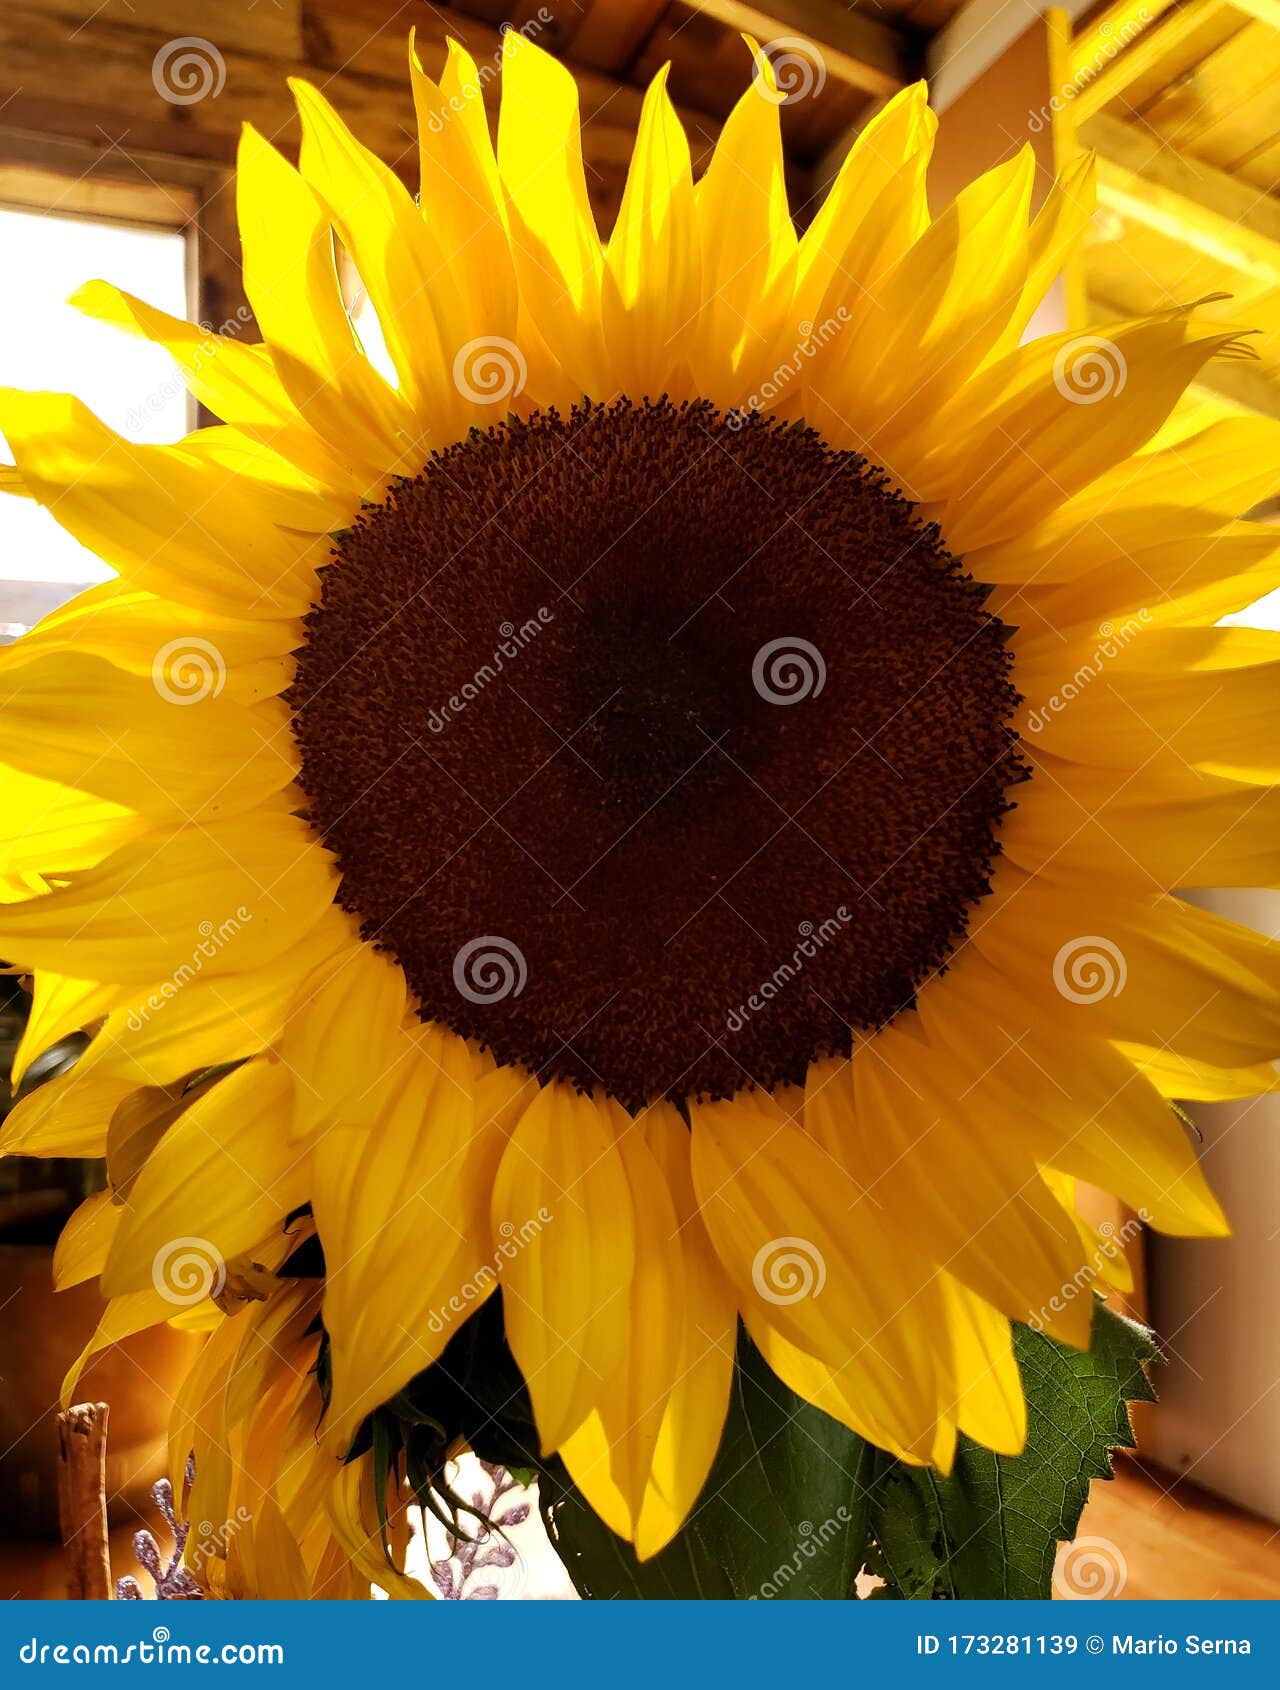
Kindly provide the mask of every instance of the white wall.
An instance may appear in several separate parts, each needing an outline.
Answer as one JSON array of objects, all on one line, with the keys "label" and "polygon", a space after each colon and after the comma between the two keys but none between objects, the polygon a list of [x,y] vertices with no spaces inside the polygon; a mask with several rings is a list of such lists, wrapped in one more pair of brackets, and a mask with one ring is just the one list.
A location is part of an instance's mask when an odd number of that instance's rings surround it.
[{"label": "white wall", "polygon": [[[1182,1240],[1148,1235],[1152,1323],[1169,1352],[1169,1364],[1156,1372],[1160,1400],[1147,1450],[1158,1462],[1280,1524],[1280,1094],[1244,1102],[1196,1106],[1193,1113],[1202,1135],[1205,1170],[1236,1232],[1225,1241]],[[1280,892],[1214,892],[1196,899],[1210,910],[1273,934],[1280,933]]]}]

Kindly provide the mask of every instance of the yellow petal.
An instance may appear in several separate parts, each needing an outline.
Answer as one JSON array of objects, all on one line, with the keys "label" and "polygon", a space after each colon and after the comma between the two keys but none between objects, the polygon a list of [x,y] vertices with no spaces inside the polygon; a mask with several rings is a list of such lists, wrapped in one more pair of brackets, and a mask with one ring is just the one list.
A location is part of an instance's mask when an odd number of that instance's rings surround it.
[{"label": "yellow petal", "polygon": [[182,603],[261,616],[300,616],[309,605],[318,553],[315,538],[286,531],[273,523],[271,502],[262,487],[224,471],[219,473],[184,446],[138,446],[113,433],[79,401],[67,395],[0,389],[0,423],[31,496],[52,512],[64,529],[133,584]]},{"label": "yellow petal", "polygon": [[12,1107],[0,1128],[0,1153],[40,1157],[99,1157],[104,1154],[110,1121],[116,1107],[139,1083],[134,1079],[107,1072],[82,1072],[78,1065],[37,1086]]},{"label": "yellow petal", "polygon": [[1028,146],[1007,163],[983,175],[961,192],[879,285],[859,302],[838,346],[840,406],[878,453],[890,452],[919,425],[931,425],[943,400],[956,390],[998,340],[1025,287],[1028,265],[1026,221],[1035,163]]},{"label": "yellow petal", "polygon": [[20,669],[34,658],[73,651],[81,657],[93,656],[143,679],[173,702],[200,703],[214,696],[249,706],[280,694],[293,678],[292,653],[301,641],[298,625],[276,620],[217,616],[204,609],[198,613],[115,580],[88,589],[47,616],[12,645],[0,651],[0,674]]},{"label": "yellow petal", "polygon": [[170,1296],[173,1309],[188,1307],[222,1290],[229,1260],[252,1251],[283,1223],[285,1216],[308,1199],[310,1171],[307,1154],[288,1139],[285,1129],[292,1103],[292,1079],[282,1065],[259,1059],[245,1064],[198,1096],[166,1131],[136,1177],[103,1274],[103,1288],[111,1296],[151,1286]]},{"label": "yellow petal", "polygon": [[[153,653],[154,672],[148,679],[127,674],[102,658],[66,649],[0,673],[0,706],[12,734],[8,755],[17,766],[45,780],[57,781],[163,821],[237,815],[278,793],[292,781],[296,762],[285,706],[277,699],[251,709],[218,695],[228,660],[213,642],[195,634],[172,637]],[[203,755],[191,757],[192,734],[197,735]]]},{"label": "yellow petal", "polygon": [[77,1384],[86,1364],[99,1352],[137,1333],[166,1321],[173,1312],[173,1305],[152,1288],[112,1300],[107,1305],[92,1335],[65,1375],[60,1390],[60,1404],[65,1411],[74,1402]]},{"label": "yellow petal", "polygon": [[1021,887],[1002,910],[974,933],[975,946],[990,963],[1029,997],[1028,1012],[1071,1013],[1071,1026],[1080,1036],[1164,1045],[1219,1066],[1247,1066],[1272,1059],[1280,1047],[1280,944],[1172,897],[1127,900],[1091,890],[1088,898],[1046,877]]},{"label": "yellow petal", "polygon": [[1096,162],[1093,153],[1083,153],[1058,175],[1034,219],[1029,234],[1027,276],[1021,299],[987,361],[992,361],[1014,350],[1068,258],[1082,241],[1096,210]]},{"label": "yellow petal", "polygon": [[602,299],[602,321],[615,385],[630,396],[657,398],[668,390],[670,372],[687,354],[699,307],[700,261],[694,215],[694,195],[688,142],[666,90],[666,66],[651,82],[645,98],[636,144],[617,220],[606,252]]},{"label": "yellow petal", "polygon": [[[866,1393],[862,1388],[861,1358],[856,1354],[841,1368],[832,1367],[790,1341],[756,1309],[746,1318],[750,1335],[773,1372],[790,1390],[857,1434],[906,1464],[918,1466],[932,1464],[934,1445],[923,1451],[901,1445],[894,1431],[870,1412]],[[954,1425],[949,1442],[954,1445]],[[948,1466],[950,1462],[937,1462],[938,1466]]]},{"label": "yellow petal", "polygon": [[953,1278],[944,1282],[956,1376],[956,1414],[958,1429],[996,1454],[1021,1455],[1027,1436],[1027,1406],[1014,1352],[1011,1327],[1007,1319]]},{"label": "yellow petal", "polygon": [[85,1029],[105,1015],[115,1002],[116,993],[95,983],[75,980],[42,970],[34,979],[31,1007],[20,1043],[11,1063],[10,1082],[15,1091],[22,1083],[33,1061],[44,1052],[71,1034]]},{"label": "yellow petal", "polygon": [[144,986],[114,989],[116,1004],[80,1062],[81,1067],[92,1070],[99,1064],[138,1083],[170,1084],[199,1071],[256,1055],[278,1041],[301,982],[326,965],[335,947],[333,929],[345,925],[346,917],[330,905],[312,932],[272,960],[240,973],[205,973],[203,952],[196,965]]},{"label": "yellow petal", "polygon": [[1001,847],[1011,862],[1032,873],[1056,865],[1060,870],[1105,875],[1146,894],[1153,882],[1182,888],[1269,885],[1275,881],[1280,860],[1280,790],[1217,780],[1185,764],[1163,761],[1144,770],[1142,782],[1134,782],[1132,767],[1099,768],[1070,763],[1038,751],[1033,758],[1033,779],[1020,789],[1017,806],[1002,822]]},{"label": "yellow petal", "polygon": [[504,33],[502,53],[503,79],[497,154],[507,204],[512,254],[522,302],[552,351],[576,385],[576,391],[604,400],[614,392],[600,330],[600,297],[603,257],[588,198],[581,146],[578,90],[570,71],[514,29]]},{"label": "yellow petal", "polygon": [[[1077,579],[1098,567],[1114,566],[1174,542],[1206,541],[1276,488],[1280,476],[1275,467],[1280,451],[1280,425],[1266,418],[1240,418],[1218,422],[1170,448],[1141,452],[1106,471],[1038,523],[1009,540],[972,549],[965,562],[977,579],[989,582],[1018,582],[1044,585]],[[1184,551],[1176,574],[1165,584],[1157,570],[1146,581],[1149,595],[1153,584],[1172,585],[1190,561]]]},{"label": "yellow petal", "polygon": [[798,318],[815,323],[843,305],[847,311],[863,290],[874,287],[889,267],[906,253],[929,225],[924,177],[938,124],[928,106],[926,84],[918,81],[892,97],[858,133],[816,215],[799,240],[794,308]]},{"label": "yellow petal", "polygon": [[444,444],[466,429],[467,409],[458,386],[450,378],[454,358],[468,339],[471,323],[464,301],[465,280],[455,258],[433,234],[403,184],[386,164],[357,141],[323,95],[306,81],[290,79],[302,122],[301,173],[325,206],[369,296],[398,379],[398,390],[424,446]]},{"label": "yellow petal", "polygon": [[91,1196],[79,1205],[63,1227],[54,1251],[53,1276],[55,1289],[62,1290],[97,1276],[102,1270],[123,1211],[112,1200],[112,1192],[104,1189]]},{"label": "yellow petal", "polygon": [[696,189],[696,211],[700,235],[702,312],[692,364],[698,392],[722,406],[743,405],[779,361],[782,339],[791,351],[797,334],[792,309],[798,243],[787,200],[778,103],[770,89],[768,59],[760,53],[755,76],[726,119],[711,160]]},{"label": "yellow petal", "polygon": [[[195,1477],[188,1498],[189,1519],[220,1522],[232,1519],[230,1500],[234,1479],[234,1466],[225,1422],[224,1403],[225,1382],[244,1332],[243,1323],[223,1317],[214,1326],[185,1377],[179,1382],[171,1407],[168,1443],[169,1475],[176,1497],[183,1496],[188,1456],[194,1457]],[[138,1297],[159,1296],[156,1292],[142,1292]]]},{"label": "yellow petal", "polygon": [[315,1146],[312,1203],[326,1259],[324,1318],[332,1343],[333,1388],[326,1431],[343,1448],[365,1415],[438,1358],[454,1328],[493,1291],[497,1279],[482,1236],[468,1235],[463,1200],[476,1121],[472,1062],[463,1040],[440,1030],[424,1029],[408,1057],[395,1062],[370,1100],[376,1104],[368,1127],[332,1127],[322,1132]]},{"label": "yellow petal", "polygon": [[29,903],[7,907],[0,918],[0,950],[34,968],[49,967],[77,978],[145,984],[206,974],[247,971],[269,962],[296,943],[319,921],[332,897],[335,875],[330,861],[303,822],[283,813],[263,813],[158,833],[120,850],[67,885]]},{"label": "yellow petal", "polygon": [[415,472],[426,455],[416,449],[409,411],[366,358],[355,335],[342,300],[334,258],[330,217],[310,187],[256,131],[246,124],[239,148],[236,181],[245,291],[270,351],[278,376],[299,412],[335,452],[343,452],[370,492],[398,469],[408,451]]},{"label": "yellow petal", "polygon": [[470,333],[510,336],[514,331],[518,303],[514,268],[507,233],[506,205],[484,109],[483,82],[473,59],[458,43],[450,39],[445,69],[438,85],[423,72],[411,36],[410,67],[418,125],[420,172],[419,207],[444,252],[456,253],[465,265],[473,313]]},{"label": "yellow petal", "polygon": [[1183,1101],[1218,1101],[1250,1098],[1280,1089],[1280,1061],[1264,1062],[1248,1068],[1221,1068],[1180,1055],[1174,1051],[1122,1043],[1119,1047],[1163,1097]]},{"label": "yellow petal", "polygon": [[[1116,1239],[1114,1223],[1107,1221],[1096,1227],[1080,1212],[1077,1202],[1078,1181],[1056,1169],[1043,1168],[1041,1177],[1074,1224],[1087,1253],[1087,1264],[1073,1283],[1073,1291],[1087,1297],[1095,1281],[1103,1281],[1099,1289],[1109,1286],[1125,1294],[1132,1293],[1134,1286],[1133,1274],[1124,1252],[1125,1238]],[[1140,1231],[1141,1223],[1134,1217],[1135,1234]]]},{"label": "yellow petal", "polygon": [[[368,1124],[384,1104],[377,1089],[397,1060],[410,1060],[415,1049],[401,1033],[406,1004],[406,984],[400,965],[357,937],[348,937],[322,975],[307,985],[293,1004],[281,1044],[281,1056],[298,1078],[294,1132],[310,1133],[323,1123]],[[359,1017],[350,1014],[353,1002],[362,1005]]]},{"label": "yellow petal", "polygon": [[[635,1225],[635,1263],[626,1315],[630,1330],[620,1367],[603,1385],[588,1426],[566,1440],[560,1452],[573,1480],[595,1507],[597,1491],[601,1494],[600,1512],[608,1518],[616,1493],[621,1502],[621,1534],[633,1542],[654,1476],[658,1442],[673,1390],[684,1368],[687,1296],[685,1265],[676,1208],[663,1170],[645,1140],[643,1127],[618,1111],[618,1147],[630,1189]],[[643,1546],[648,1554],[659,1548],[660,1527]],[[671,1536],[680,1524],[678,1517],[668,1520]],[[672,1497],[662,1498],[670,1515]],[[688,1135],[678,1118],[674,1128]]]},{"label": "yellow petal", "polygon": [[648,1112],[643,1120],[648,1144],[662,1169],[676,1207],[684,1269],[683,1340],[679,1372],[669,1396],[656,1447],[649,1487],[641,1508],[635,1536],[636,1553],[643,1559],[660,1550],[684,1523],[703,1488],[720,1442],[732,1383],[737,1330],[736,1303],[700,1215],[690,1167],[691,1145],[689,1130],[670,1107],[661,1104]]},{"label": "yellow petal", "polygon": [[544,1451],[555,1451],[587,1418],[623,1357],[628,1339],[629,1292],[635,1257],[633,1203],[610,1111],[557,1080],[540,1089],[515,1127],[499,1168],[493,1195],[492,1220],[495,1239],[522,1236],[536,1218],[540,1229],[501,1266],[507,1338],[528,1386]]},{"label": "yellow petal", "polygon": [[[1064,1022],[1064,1012],[1085,1018],[1090,1006],[1063,1000],[1050,984],[1057,1011],[1034,1007],[1041,948],[1029,924],[1021,967],[1003,979],[967,949],[947,976],[921,995],[920,1010],[932,1043],[949,1048],[964,1075],[958,1105],[977,1122],[990,1118],[993,1110],[1021,1120],[1038,1163],[1059,1169],[1120,1196],[1159,1229],[1177,1234],[1221,1236],[1228,1228],[1199,1168],[1195,1152],[1180,1121],[1147,1081],[1102,1037],[1091,1037],[1087,1020]],[[1102,971],[1104,958],[1095,941],[1068,951],[1058,971],[1073,990],[1082,985],[1095,989],[1104,972],[1088,980],[1091,954]],[[1071,1039],[1071,1088],[1065,1092],[1056,1080],[1066,1036]],[[1053,954],[1045,960],[1052,981]]]},{"label": "yellow petal", "polygon": [[[792,1125],[757,1112],[747,1103],[693,1104],[693,1176],[707,1228],[749,1324],[758,1317],[794,1345],[835,1369],[854,1367],[868,1416],[887,1428],[901,1444],[927,1460],[934,1444],[940,1401],[937,1353],[920,1332],[934,1325],[935,1275],[889,1232],[873,1203],[828,1154]],[[876,1275],[865,1272],[868,1259],[880,1264]]]},{"label": "yellow petal", "polygon": [[[382,1546],[371,1453],[338,1468],[328,1499],[328,1515],[334,1535],[365,1583],[380,1586],[392,1599],[431,1600],[435,1594],[390,1562]],[[393,1511],[396,1499],[389,1494],[384,1514]]]},{"label": "yellow petal", "polygon": [[[0,806],[7,821],[0,845],[0,874],[23,880],[33,876],[58,877],[98,864],[112,851],[145,832],[146,821],[127,807],[24,771],[0,766]],[[14,902],[31,895],[27,889]]]},{"label": "yellow petal", "polygon": [[311,1584],[299,1545],[288,1528],[278,1506],[268,1493],[256,1503],[250,1533],[237,1533],[228,1546],[229,1575],[234,1581],[236,1561],[252,1556],[251,1566],[240,1570],[249,1597],[262,1600],[305,1600],[311,1595]]},{"label": "yellow petal", "polygon": [[1114,325],[1106,336],[1059,335],[1037,341],[999,363],[959,397],[945,433],[966,448],[940,490],[949,499],[941,521],[945,543],[957,554],[1003,541],[1047,517],[1060,504],[1150,438],[1202,367],[1237,338],[1234,330],[1193,324],[1185,314]]},{"label": "yellow petal", "polygon": [[247,344],[232,334],[212,333],[196,323],[174,317],[104,281],[88,281],[67,302],[90,317],[141,336],[155,344],[163,345],[174,359],[194,396],[225,422],[277,429],[296,419],[295,407],[277,377],[266,345]]},{"label": "yellow petal", "polygon": [[[1024,1320],[1056,1294],[1079,1266],[1078,1241],[1043,1187],[1032,1150],[1018,1122],[992,1112],[979,1128],[957,1108],[946,1051],[927,1049],[889,1027],[850,1062],[825,1064],[814,1069],[806,1092],[805,1119],[807,1129],[868,1187],[892,1231],[1012,1319]],[[1051,1327],[1051,1334],[1068,1343],[1088,1345],[1088,1308]]]},{"label": "yellow petal", "polygon": [[1225,778],[1271,786],[1280,780],[1280,665],[1267,661],[1235,669],[1179,670],[1173,652],[1164,672],[1145,673],[1121,662],[1107,669],[1093,651],[1078,647],[1064,652],[1060,674],[1070,685],[1068,707],[1055,706],[1047,669],[1042,681],[1029,669],[1027,699],[1017,720],[1019,730],[1055,756],[1074,762],[1143,770],[1166,763],[1193,767]]}]

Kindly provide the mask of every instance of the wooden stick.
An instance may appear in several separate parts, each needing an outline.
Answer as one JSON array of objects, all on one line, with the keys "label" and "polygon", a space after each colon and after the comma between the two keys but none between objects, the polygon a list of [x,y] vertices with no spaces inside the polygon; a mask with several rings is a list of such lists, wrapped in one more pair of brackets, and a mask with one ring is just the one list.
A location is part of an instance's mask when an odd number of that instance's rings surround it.
[{"label": "wooden stick", "polygon": [[68,1597],[75,1599],[111,1599],[111,1585],[106,1504],[106,1443],[108,1411],[107,1403],[79,1404],[59,1415],[59,1450],[58,1483],[60,1528],[66,1560]]}]

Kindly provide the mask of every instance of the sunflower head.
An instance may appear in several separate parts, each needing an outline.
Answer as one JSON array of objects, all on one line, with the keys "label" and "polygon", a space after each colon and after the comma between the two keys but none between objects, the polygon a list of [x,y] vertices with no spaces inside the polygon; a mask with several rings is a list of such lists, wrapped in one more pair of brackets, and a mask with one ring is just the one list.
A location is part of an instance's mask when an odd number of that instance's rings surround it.
[{"label": "sunflower head", "polygon": [[[532,1406],[531,1454],[555,1452],[610,1527],[652,1556],[696,1507],[724,1422],[739,1327],[789,1388],[902,1461],[949,1469],[959,1434],[1012,1454],[1027,1434],[1011,1322],[1086,1345],[1092,1287],[1124,1282],[1123,1264],[1075,1213],[1076,1181],[1104,1185],[1166,1231],[1217,1234],[1225,1227],[1170,1098],[1239,1096],[1275,1084],[1280,978],[1274,946],[1171,891],[1275,875],[1275,636],[1214,624],[1280,581],[1275,536],[1237,519],[1272,484],[1273,424],[1180,425],[1178,400],[1209,358],[1238,354],[1237,334],[1184,309],[1114,325],[1103,345],[1116,380],[1080,384],[1078,334],[1025,341],[1027,323],[1093,211],[1089,161],[1070,167],[1032,216],[1032,160],[1025,150],[934,211],[924,189],[935,125],[922,86],[904,90],[865,129],[802,235],[785,200],[776,97],[759,59],[699,181],[661,74],[648,91],[617,225],[604,241],[590,217],[573,80],[551,57],[509,33],[495,148],[474,62],[455,45],[438,82],[411,60],[422,168],[417,200],[305,83],[298,168],[247,129],[237,178],[246,288],[263,340],[212,336],[97,282],[80,306],[166,347],[218,424],[169,447],[135,446],[62,394],[0,394],[15,491],[37,500],[118,571],[6,651],[2,953],[37,979],[20,1065],[71,1029],[94,1030],[80,1063],[12,1112],[3,1145],[28,1154],[107,1153],[111,1191],[77,1215],[63,1259],[111,1299],[91,1348],[178,1312],[213,1329],[175,1421],[175,1458],[196,1447],[202,1513],[244,1493],[267,1499],[252,1534],[215,1560],[225,1588],[386,1579],[389,1452],[368,1430],[494,1294]],[[336,253],[356,271],[386,353],[372,358],[344,295]]]}]

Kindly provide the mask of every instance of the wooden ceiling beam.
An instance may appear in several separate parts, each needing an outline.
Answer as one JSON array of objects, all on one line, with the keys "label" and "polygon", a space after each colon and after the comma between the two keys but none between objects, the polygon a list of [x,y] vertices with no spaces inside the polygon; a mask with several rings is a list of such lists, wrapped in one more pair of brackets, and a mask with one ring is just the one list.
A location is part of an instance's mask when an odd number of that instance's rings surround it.
[{"label": "wooden ceiling beam", "polygon": [[799,37],[812,47],[827,75],[875,97],[889,96],[912,80],[917,71],[909,43],[891,27],[860,13],[851,12],[837,0],[766,0],[763,10],[736,0],[700,0],[697,9],[735,31],[754,36],[765,46],[784,37]]},{"label": "wooden ceiling beam", "polygon": [[1212,166],[1186,158],[1153,132],[1100,112],[1078,129],[1079,142],[1099,154],[1099,202],[1122,216],[1178,240],[1262,286],[1280,286],[1280,205],[1269,195]]},{"label": "wooden ceiling beam", "polygon": [[1084,122],[1116,98],[1161,60],[1171,49],[1196,31],[1227,4],[1229,0],[1188,0],[1187,4],[1169,12],[1139,34],[1136,40],[1112,58],[1099,73],[1075,87],[1071,103],[1076,124]]},{"label": "wooden ceiling beam", "polygon": [[1231,0],[1237,10],[1244,12],[1280,32],[1280,0]]},{"label": "wooden ceiling beam", "polygon": [[[668,0],[570,0],[569,7],[577,6],[583,15],[564,41],[564,48],[574,64],[605,72],[622,73],[638,55],[669,5]],[[558,5],[550,0],[551,7],[558,15],[565,10],[564,0]]]},{"label": "wooden ceiling beam", "polygon": [[1077,88],[1105,69],[1121,51],[1133,44],[1137,37],[1149,29],[1175,4],[1177,0],[1113,0],[1113,4],[1075,35],[1071,45],[1071,71]]}]

